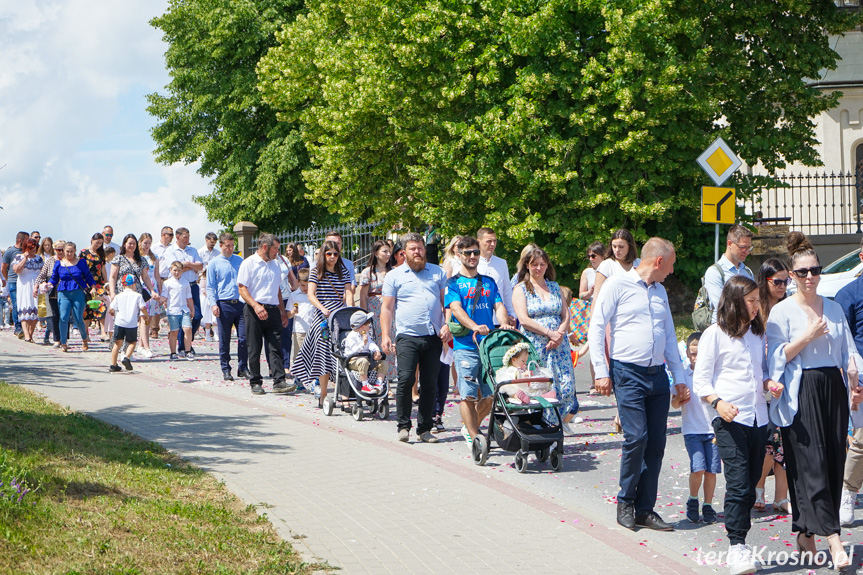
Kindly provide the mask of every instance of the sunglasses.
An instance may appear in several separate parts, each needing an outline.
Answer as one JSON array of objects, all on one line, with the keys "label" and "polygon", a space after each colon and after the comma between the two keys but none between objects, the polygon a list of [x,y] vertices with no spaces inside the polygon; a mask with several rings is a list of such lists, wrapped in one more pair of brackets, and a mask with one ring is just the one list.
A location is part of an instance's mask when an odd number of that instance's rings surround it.
[{"label": "sunglasses", "polygon": [[163,236],[174,237],[174,234],[172,233],[162,233]]},{"label": "sunglasses", "polygon": [[339,253],[335,252],[327,252],[324,254],[328,257],[334,257],[339,256]]},{"label": "sunglasses", "polygon": [[114,234],[110,233],[103,233],[103,236],[106,237],[113,237]]},{"label": "sunglasses", "polygon": [[742,251],[749,252],[751,251],[753,246],[751,244],[749,245],[743,246],[737,243],[732,241],[738,248],[738,249]]},{"label": "sunglasses", "polygon": [[790,284],[791,280],[790,278],[785,279],[778,278],[774,279],[769,279],[766,281],[776,287],[787,287],[788,284]]},{"label": "sunglasses", "polygon": [[814,277],[820,276],[822,270],[822,266],[817,266],[805,269],[791,270],[797,277],[801,279],[806,278],[809,273]]},{"label": "sunglasses", "polygon": [[590,254],[587,256],[589,260],[590,258],[591,260],[596,258],[599,257],[597,254]]},{"label": "sunglasses", "polygon": [[473,256],[477,256],[481,254],[480,250],[462,250],[460,253],[465,255],[469,257]]}]

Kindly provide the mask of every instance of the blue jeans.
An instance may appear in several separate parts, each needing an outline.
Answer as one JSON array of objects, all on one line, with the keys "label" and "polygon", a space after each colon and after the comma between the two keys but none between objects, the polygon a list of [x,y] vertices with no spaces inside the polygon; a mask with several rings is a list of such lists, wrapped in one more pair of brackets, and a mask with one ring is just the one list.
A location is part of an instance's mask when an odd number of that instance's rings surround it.
[{"label": "blue jeans", "polygon": [[[89,340],[88,332],[83,319],[83,315],[86,299],[83,291],[79,289],[68,291],[58,291],[58,300],[60,315],[60,326],[68,326],[70,315],[74,324],[78,329],[83,340]],[[60,329],[60,343],[65,346],[68,339],[69,329]]]},{"label": "blue jeans", "polygon": [[12,320],[14,324],[14,333],[17,334],[23,331],[22,326],[18,318],[17,307],[17,280],[15,281],[10,281],[9,284],[10,297],[12,305]]},{"label": "blue jeans", "polygon": [[217,302],[219,313],[217,320],[219,332],[219,347],[220,365],[223,372],[230,371],[230,345],[232,328],[236,327],[238,343],[237,348],[238,372],[248,371],[248,357],[245,324],[242,300],[222,300]]},{"label": "blue jeans", "polygon": [[[191,287],[192,298],[194,305],[194,314],[191,319],[192,327],[192,340],[193,342],[203,317],[201,308],[200,297],[200,289],[198,283],[191,283],[190,287]],[[184,340],[184,333],[182,329],[178,333],[178,349],[185,349]]]},{"label": "blue jeans", "polygon": [[479,353],[477,349],[454,349],[454,363],[458,380],[457,383],[460,396],[463,400],[469,399],[478,400],[482,398],[491,397],[493,393],[490,385],[484,381]]},{"label": "blue jeans", "polygon": [[621,457],[618,502],[634,504],[636,514],[653,510],[656,502],[659,476],[666,443],[667,420],[669,409],[670,395],[669,382],[664,366],[657,366],[647,368],[611,359],[611,376],[624,435]]}]

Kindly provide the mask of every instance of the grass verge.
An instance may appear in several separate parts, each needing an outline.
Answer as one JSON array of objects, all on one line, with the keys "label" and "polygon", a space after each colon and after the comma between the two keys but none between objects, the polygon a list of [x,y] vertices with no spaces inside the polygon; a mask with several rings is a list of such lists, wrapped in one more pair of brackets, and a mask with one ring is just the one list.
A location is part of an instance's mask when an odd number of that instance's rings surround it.
[{"label": "grass verge", "polygon": [[265,516],[257,515],[253,506],[245,506],[211,476],[164,450],[158,443],[146,442],[117,428],[50,403],[26,389],[0,382],[0,573],[129,574],[308,574],[325,566],[304,564],[288,543],[280,539]]}]

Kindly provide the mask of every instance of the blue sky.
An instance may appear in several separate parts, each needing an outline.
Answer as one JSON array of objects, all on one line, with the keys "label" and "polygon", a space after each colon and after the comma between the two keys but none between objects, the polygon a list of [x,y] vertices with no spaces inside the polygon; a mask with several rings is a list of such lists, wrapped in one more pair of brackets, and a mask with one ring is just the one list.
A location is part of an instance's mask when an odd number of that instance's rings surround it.
[{"label": "blue sky", "polygon": [[91,235],[110,222],[118,238],[127,233],[157,232],[162,225],[190,227],[193,245],[202,245],[204,233],[218,229],[191,197],[208,193],[210,184],[195,173],[195,166],[162,166],[153,161],[154,144],[149,133],[155,122],[146,112],[145,94],[163,90],[168,80],[163,57],[166,47],[159,32],[147,23],[168,8],[165,1],[125,0],[121,2],[102,0],[20,1],[0,0],[0,167],[0,224],[0,247],[10,245],[19,229],[85,244]]}]

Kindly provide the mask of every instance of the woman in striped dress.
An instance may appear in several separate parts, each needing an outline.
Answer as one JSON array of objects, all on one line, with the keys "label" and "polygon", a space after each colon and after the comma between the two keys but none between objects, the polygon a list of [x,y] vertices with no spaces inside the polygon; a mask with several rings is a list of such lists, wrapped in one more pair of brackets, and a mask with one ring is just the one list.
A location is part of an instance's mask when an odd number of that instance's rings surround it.
[{"label": "woman in striped dress", "polygon": [[310,272],[309,278],[308,297],[309,301],[316,309],[315,319],[310,326],[292,371],[293,375],[309,388],[317,378],[320,385],[319,407],[323,406],[323,401],[326,397],[330,375],[337,373],[337,364],[329,349],[329,343],[323,339],[323,326],[333,311],[353,304],[353,289],[348,271],[342,262],[339,245],[332,241],[325,241],[318,255],[316,265]]}]

